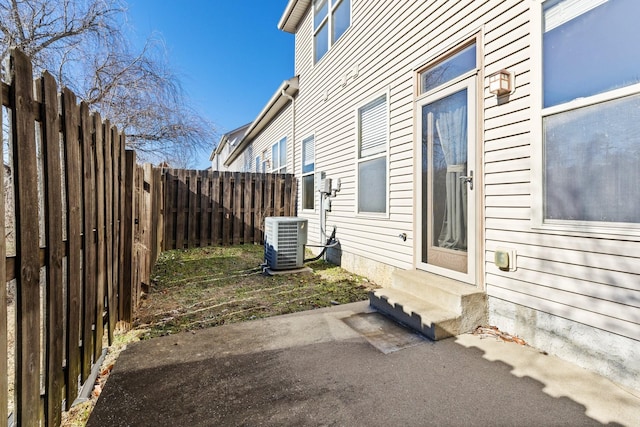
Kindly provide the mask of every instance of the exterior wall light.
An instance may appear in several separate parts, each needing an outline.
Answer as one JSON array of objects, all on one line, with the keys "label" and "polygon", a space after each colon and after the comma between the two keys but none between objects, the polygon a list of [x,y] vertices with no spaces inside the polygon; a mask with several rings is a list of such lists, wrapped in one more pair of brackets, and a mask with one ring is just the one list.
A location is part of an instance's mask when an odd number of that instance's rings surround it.
[{"label": "exterior wall light", "polygon": [[513,89],[512,74],[508,71],[503,69],[489,76],[489,91],[494,95],[498,96],[502,96],[511,93]]}]

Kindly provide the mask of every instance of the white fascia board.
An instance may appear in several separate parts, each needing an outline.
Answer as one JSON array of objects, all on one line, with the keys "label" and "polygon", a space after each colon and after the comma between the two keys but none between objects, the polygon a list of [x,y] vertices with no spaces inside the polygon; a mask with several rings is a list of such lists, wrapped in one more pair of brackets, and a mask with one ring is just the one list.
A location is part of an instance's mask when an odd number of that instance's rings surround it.
[{"label": "white fascia board", "polygon": [[295,33],[307,10],[311,4],[311,0],[290,0],[278,24],[278,28],[283,31],[291,33]]}]

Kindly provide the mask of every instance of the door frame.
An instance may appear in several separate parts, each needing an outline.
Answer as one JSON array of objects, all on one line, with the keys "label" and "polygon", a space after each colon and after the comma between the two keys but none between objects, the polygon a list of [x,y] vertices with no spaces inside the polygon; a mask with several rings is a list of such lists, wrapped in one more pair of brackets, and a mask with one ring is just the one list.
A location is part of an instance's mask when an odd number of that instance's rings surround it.
[{"label": "door frame", "polygon": [[[479,193],[482,187],[478,183],[476,179],[479,174],[477,169],[479,148],[477,127],[478,119],[476,70],[459,77],[446,84],[431,91],[416,99],[415,106],[416,121],[415,125],[416,175],[415,183],[416,197],[416,227],[416,246],[414,254],[416,268],[444,276],[473,285],[477,284],[476,262],[480,254],[477,243],[480,225],[477,219]],[[423,240],[424,228],[428,226],[425,217],[427,213],[423,212],[422,151],[422,136],[423,128],[422,107],[443,98],[465,89],[467,90],[467,114],[468,118],[467,129],[469,151],[467,158],[468,170],[474,171],[473,190],[468,189],[467,273],[461,272],[422,262]]]}]

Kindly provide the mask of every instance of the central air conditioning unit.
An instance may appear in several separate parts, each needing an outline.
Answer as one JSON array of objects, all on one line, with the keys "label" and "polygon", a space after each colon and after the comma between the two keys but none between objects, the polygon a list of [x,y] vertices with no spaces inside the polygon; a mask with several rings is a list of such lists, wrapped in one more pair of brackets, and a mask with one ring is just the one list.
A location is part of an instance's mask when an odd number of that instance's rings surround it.
[{"label": "central air conditioning unit", "polygon": [[284,270],[302,268],[304,261],[304,247],[307,242],[307,219],[295,217],[265,217],[265,261],[268,267],[273,270]]}]

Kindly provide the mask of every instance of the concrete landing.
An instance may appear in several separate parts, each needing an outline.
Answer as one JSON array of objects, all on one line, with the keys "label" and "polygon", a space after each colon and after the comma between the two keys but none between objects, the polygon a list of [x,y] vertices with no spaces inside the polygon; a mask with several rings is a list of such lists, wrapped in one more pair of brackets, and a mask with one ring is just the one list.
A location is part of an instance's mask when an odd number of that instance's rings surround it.
[{"label": "concrete landing", "polygon": [[410,327],[433,340],[438,340],[472,331],[477,326],[486,324],[487,309],[486,294],[467,284],[458,281],[433,274],[416,270],[412,271],[405,271],[399,270],[393,273],[391,287],[378,289],[371,292],[369,297],[371,306],[395,320]]}]

